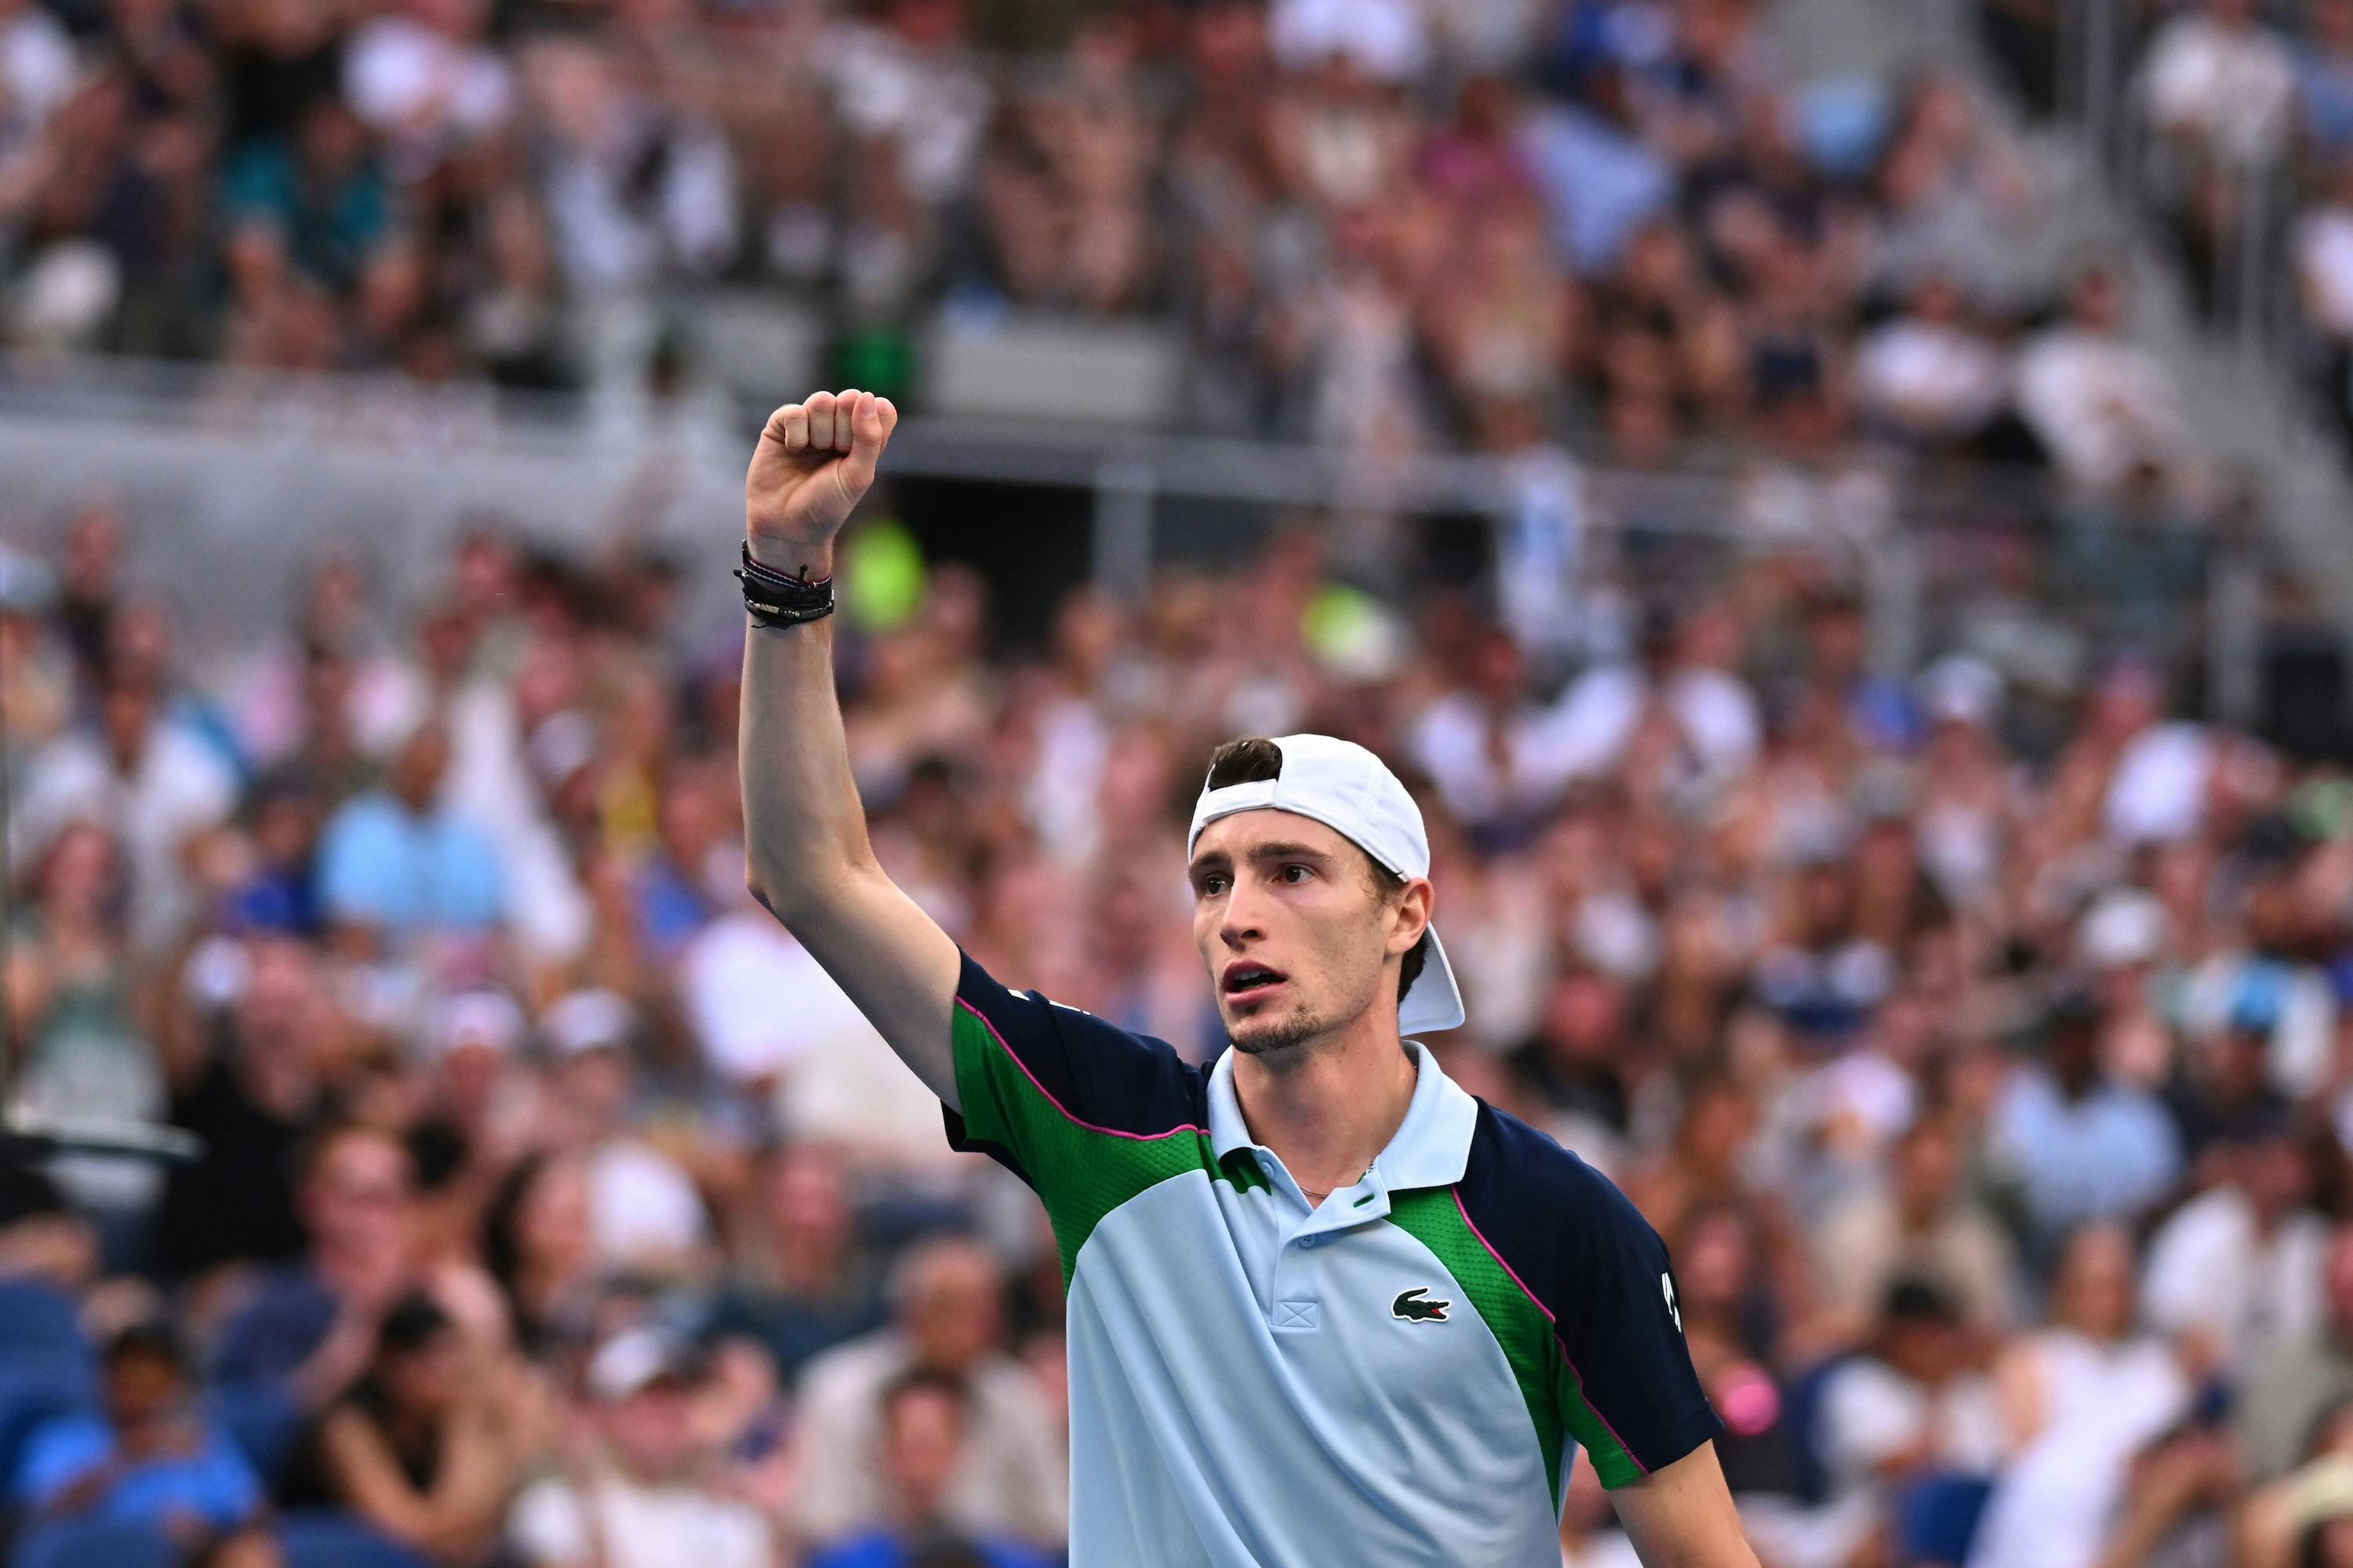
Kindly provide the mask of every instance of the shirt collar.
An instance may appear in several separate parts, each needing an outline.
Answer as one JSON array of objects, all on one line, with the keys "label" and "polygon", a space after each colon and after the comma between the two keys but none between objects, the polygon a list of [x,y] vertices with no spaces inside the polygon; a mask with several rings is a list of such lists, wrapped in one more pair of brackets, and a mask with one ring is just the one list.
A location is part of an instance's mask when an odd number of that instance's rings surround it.
[{"label": "shirt collar", "polygon": [[[1465,1172],[1479,1103],[1444,1073],[1432,1053],[1413,1040],[1403,1044],[1417,1064],[1417,1082],[1405,1118],[1374,1163],[1382,1185],[1391,1191],[1452,1186]],[[1234,1150],[1255,1148],[1241,1112],[1233,1083],[1235,1052],[1229,1047],[1212,1066],[1208,1087],[1208,1127],[1213,1148],[1220,1161]]]}]

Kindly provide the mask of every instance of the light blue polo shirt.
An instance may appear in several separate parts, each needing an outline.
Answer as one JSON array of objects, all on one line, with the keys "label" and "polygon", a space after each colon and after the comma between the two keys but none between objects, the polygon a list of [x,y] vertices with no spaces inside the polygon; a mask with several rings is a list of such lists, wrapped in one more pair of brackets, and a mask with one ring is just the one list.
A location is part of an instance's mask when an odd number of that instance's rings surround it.
[{"label": "light blue polo shirt", "polygon": [[1359,1182],[1311,1207],[1277,1157],[1250,1139],[1233,1090],[1231,1052],[1205,1071],[1161,1043],[998,984],[966,957],[955,1005],[954,1047],[961,1114],[948,1114],[952,1142],[997,1156],[1037,1189],[1052,1220],[1068,1287],[1072,1568],[1293,1568],[1293,1564],[1556,1566],[1558,1511],[1575,1447],[1586,1448],[1605,1485],[1621,1486],[1690,1452],[1719,1432],[1684,1350],[1666,1248],[1614,1186],[1549,1139],[1463,1092],[1412,1042],[1419,1079],[1403,1123]]}]

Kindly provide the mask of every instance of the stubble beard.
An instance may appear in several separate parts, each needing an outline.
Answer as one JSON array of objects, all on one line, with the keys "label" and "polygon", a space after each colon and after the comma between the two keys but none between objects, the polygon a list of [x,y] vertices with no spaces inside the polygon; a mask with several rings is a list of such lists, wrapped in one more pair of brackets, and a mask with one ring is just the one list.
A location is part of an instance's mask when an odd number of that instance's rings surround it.
[{"label": "stubble beard", "polygon": [[1314,1017],[1303,1007],[1294,1009],[1274,1020],[1251,1020],[1239,1031],[1229,1025],[1229,1041],[1236,1051],[1256,1057],[1279,1056],[1299,1051],[1328,1028],[1325,1021]]}]

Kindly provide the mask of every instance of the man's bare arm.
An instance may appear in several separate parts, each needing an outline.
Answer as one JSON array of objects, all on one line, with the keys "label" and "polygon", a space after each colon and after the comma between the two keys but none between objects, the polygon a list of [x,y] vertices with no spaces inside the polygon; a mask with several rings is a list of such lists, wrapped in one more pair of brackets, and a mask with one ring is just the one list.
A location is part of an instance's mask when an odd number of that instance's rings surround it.
[{"label": "man's bare arm", "polygon": [[1704,1444],[1671,1464],[1609,1494],[1628,1536],[1646,1568],[1757,1568],[1757,1561],[1746,1542],[1712,1442]]},{"label": "man's bare arm", "polygon": [[[952,939],[884,874],[874,857],[851,771],[835,683],[831,618],[779,630],[747,624],[739,748],[750,889],[807,948],[919,1078],[954,1109],[958,1106],[949,1040],[961,959]],[[746,479],[746,532],[755,558],[764,566],[815,579],[831,575],[834,537],[871,483],[897,415],[886,398],[849,391],[818,394],[772,414],[758,441]]]}]

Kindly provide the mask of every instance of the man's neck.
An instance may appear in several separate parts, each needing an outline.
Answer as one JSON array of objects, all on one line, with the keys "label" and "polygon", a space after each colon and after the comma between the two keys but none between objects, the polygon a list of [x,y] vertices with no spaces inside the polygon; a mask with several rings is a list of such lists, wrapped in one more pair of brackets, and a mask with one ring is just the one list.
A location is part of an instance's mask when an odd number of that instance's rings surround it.
[{"label": "man's neck", "polygon": [[1338,1034],[1278,1054],[1276,1059],[1238,1053],[1233,1075],[1237,1100],[1252,1138],[1273,1151],[1303,1191],[1324,1194],[1355,1182],[1393,1137],[1407,1113],[1418,1079],[1417,1063],[1402,1048],[1394,1015],[1377,1008]]}]

